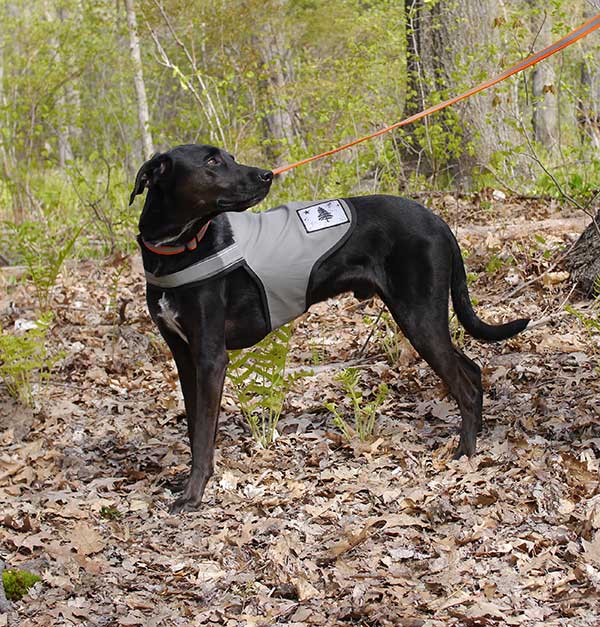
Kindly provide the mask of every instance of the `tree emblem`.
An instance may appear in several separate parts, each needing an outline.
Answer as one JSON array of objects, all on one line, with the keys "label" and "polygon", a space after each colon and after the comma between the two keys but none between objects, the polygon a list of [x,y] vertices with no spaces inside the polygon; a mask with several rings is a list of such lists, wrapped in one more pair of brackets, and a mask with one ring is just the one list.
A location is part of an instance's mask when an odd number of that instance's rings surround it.
[{"label": "tree emblem", "polygon": [[333,217],[331,213],[324,208],[323,207],[319,207],[318,212],[318,220],[320,221],[324,221],[329,222]]}]

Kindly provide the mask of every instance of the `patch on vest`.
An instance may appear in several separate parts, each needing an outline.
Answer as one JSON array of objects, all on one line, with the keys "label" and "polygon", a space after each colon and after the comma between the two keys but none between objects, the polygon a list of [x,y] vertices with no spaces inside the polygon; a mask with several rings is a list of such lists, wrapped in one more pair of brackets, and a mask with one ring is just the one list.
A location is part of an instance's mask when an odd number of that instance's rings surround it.
[{"label": "patch on vest", "polygon": [[317,204],[297,210],[297,214],[301,221],[307,233],[311,233],[350,222],[350,219],[345,210],[341,202],[337,200],[332,200]]}]

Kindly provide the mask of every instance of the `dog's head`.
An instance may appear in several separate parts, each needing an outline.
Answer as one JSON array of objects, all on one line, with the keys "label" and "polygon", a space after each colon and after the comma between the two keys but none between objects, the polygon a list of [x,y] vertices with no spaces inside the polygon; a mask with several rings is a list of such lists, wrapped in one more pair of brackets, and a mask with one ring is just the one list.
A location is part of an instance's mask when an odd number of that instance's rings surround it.
[{"label": "dog's head", "polygon": [[148,189],[146,201],[140,221],[140,230],[149,228],[157,235],[161,235],[160,231],[166,232],[166,226],[172,232],[198,223],[224,211],[243,211],[257,204],[265,198],[269,192],[273,176],[272,171],[238,164],[232,155],[225,151],[209,145],[182,145],[164,153],[157,154],[143,164],[137,174],[130,200],[131,205],[137,195]]}]

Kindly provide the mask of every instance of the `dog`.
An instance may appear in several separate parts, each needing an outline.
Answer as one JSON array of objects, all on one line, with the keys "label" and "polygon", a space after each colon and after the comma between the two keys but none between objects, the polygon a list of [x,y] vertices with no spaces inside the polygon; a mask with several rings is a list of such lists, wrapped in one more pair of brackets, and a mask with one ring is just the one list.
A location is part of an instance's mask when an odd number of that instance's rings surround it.
[{"label": "dog", "polygon": [[[460,248],[448,225],[430,210],[411,200],[394,196],[370,195],[282,207],[261,213],[245,212],[267,197],[274,179],[272,171],[240,164],[226,151],[209,145],[183,145],[153,156],[140,167],[129,202],[147,190],[139,225],[139,241],[146,275],[148,311],[174,356],[184,400],[193,463],[183,491],[170,508],[173,513],[198,509],[213,468],[215,439],[229,349],[247,348],[257,343],[273,329],[317,303],[344,292],[352,292],[360,300],[379,295],[408,341],[444,382],[458,405],[462,420],[456,457],[475,454],[477,432],[481,431],[483,394],[480,368],[451,342],[448,321],[449,293],[457,316],[469,335],[484,341],[504,340],[526,329],[528,318],[491,326],[477,317],[471,305]],[[295,250],[296,240],[304,247],[304,233],[319,242],[313,256]]]}]

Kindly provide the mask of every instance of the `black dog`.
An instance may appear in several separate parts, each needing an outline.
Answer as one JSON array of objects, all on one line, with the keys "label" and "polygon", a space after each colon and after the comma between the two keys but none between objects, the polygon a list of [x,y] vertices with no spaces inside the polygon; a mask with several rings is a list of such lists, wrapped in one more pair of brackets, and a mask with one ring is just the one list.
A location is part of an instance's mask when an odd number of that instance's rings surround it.
[{"label": "black dog", "polygon": [[[272,323],[261,286],[246,263],[235,263],[211,278],[174,287],[160,287],[160,277],[174,276],[204,260],[213,261],[217,252],[232,246],[233,232],[227,212],[242,212],[263,200],[269,192],[273,175],[270,171],[238,164],[228,152],[207,145],[185,145],[152,157],[139,170],[130,202],[147,187],[147,194],[139,225],[139,240],[147,277],[155,277],[147,286],[147,303],[151,316],[171,350],[177,366],[185,404],[193,465],[182,496],[175,501],[172,512],[198,508],[207,482],[213,472],[214,445],[223,384],[228,360],[226,350],[253,346],[271,330]],[[458,244],[446,223],[429,210],[411,200],[382,195],[351,198],[332,202],[351,209],[353,228],[313,269],[305,292],[305,307],[350,290],[361,300],[378,294],[407,338],[445,383],[461,409],[462,423],[456,457],[475,453],[476,436],[482,425],[482,388],[480,368],[451,343],[448,325],[448,295],[450,291],[455,312],[468,333],[479,340],[496,341],[510,337],[525,329],[529,321],[523,319],[496,326],[486,324],[475,315],[468,294],[465,271]],[[327,210],[318,217],[328,220],[332,213]],[[272,242],[273,251],[279,242]]]}]

